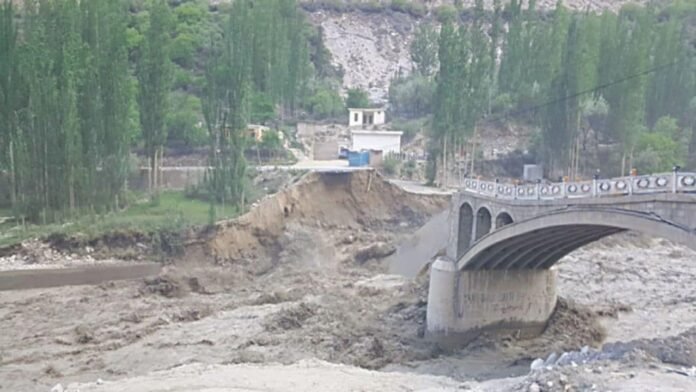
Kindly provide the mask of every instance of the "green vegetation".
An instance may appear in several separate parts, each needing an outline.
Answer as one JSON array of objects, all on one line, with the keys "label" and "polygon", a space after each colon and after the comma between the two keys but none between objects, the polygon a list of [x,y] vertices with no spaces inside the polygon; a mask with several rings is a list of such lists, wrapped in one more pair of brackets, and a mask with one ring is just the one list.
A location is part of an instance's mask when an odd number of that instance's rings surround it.
[{"label": "green vegetation", "polygon": [[410,47],[411,58],[414,63],[419,74],[426,77],[432,76],[438,67],[438,33],[434,25],[427,23],[422,23],[417,29]]},{"label": "green vegetation", "polygon": [[432,112],[433,98],[436,85],[432,79],[418,74],[414,74],[406,78],[398,77],[392,80],[389,89],[389,101],[391,105],[391,111],[395,116],[410,119],[426,116]]},{"label": "green vegetation", "polygon": [[165,124],[165,120],[168,110],[168,97],[171,87],[172,64],[169,58],[169,50],[171,43],[170,31],[172,22],[169,7],[165,0],[155,0],[149,11],[149,22],[141,45],[136,55],[136,75],[138,82],[138,88],[137,101],[139,106],[140,122],[151,175],[149,182],[156,190],[158,182],[156,177],[159,170],[163,147],[167,138]]},{"label": "green vegetation", "polygon": [[386,175],[393,176],[398,175],[399,170],[400,162],[398,159],[391,157],[386,157],[383,161],[383,170]]},{"label": "green vegetation", "polygon": [[357,88],[348,89],[346,101],[346,106],[349,108],[369,108],[370,104],[367,92],[361,89]]},{"label": "green vegetation", "polygon": [[[23,226],[14,221],[10,221],[0,224],[0,247],[11,245],[30,238],[43,237],[54,234],[75,235],[81,235],[87,238],[95,238],[112,232],[153,233],[159,231],[178,231],[187,226],[194,225],[206,225],[209,221],[209,202],[186,197],[180,192],[163,191],[160,195],[157,205],[145,199],[132,205],[126,210],[113,212],[102,216],[93,216],[85,215],[66,224],[56,224],[38,225],[28,222]],[[233,206],[216,205],[218,218],[231,218],[238,215],[238,210]],[[5,210],[0,210],[0,216],[11,216],[11,211]]]},{"label": "green vegetation", "polygon": [[[324,45],[322,31],[311,28],[293,0],[241,1],[213,7],[205,0],[168,1],[164,0],[40,0],[25,3],[19,10],[8,0],[0,0],[0,172],[7,173],[9,205],[14,216],[35,223],[78,221],[83,216],[103,215],[123,210],[129,203],[126,179],[134,166],[129,153],[133,147],[142,148],[155,175],[165,146],[209,147],[211,169],[207,185],[213,200],[242,209],[249,198],[245,188],[246,125],[251,122],[291,121],[307,113],[320,119],[341,113],[345,107],[336,92],[342,72],[331,65],[330,54]],[[159,181],[154,175],[149,182],[156,191]],[[263,141],[275,151],[278,141]]]},{"label": "green vegetation", "polygon": [[[510,118],[541,128],[536,156],[554,175],[567,174],[573,176],[581,171],[581,160],[590,142],[614,146],[612,158],[607,162],[588,162],[585,171],[596,169],[598,164],[604,164],[602,171],[610,175],[626,174],[631,166],[638,166],[639,171],[665,170],[696,155],[695,127],[690,103],[696,96],[696,51],[693,45],[693,20],[696,15],[696,6],[693,2],[677,1],[661,8],[627,6],[617,14],[573,13],[559,2],[554,12],[546,16],[536,11],[534,0],[523,10],[521,0],[513,0],[504,8],[496,0],[493,13],[483,11],[483,1],[477,0],[469,25],[457,24],[451,18],[444,21],[439,38],[437,85],[434,96],[431,147],[431,176],[435,175],[437,165],[446,165],[456,151],[469,144],[479,123]],[[498,46],[503,49],[498,66],[496,60]],[[664,131],[666,123],[680,132]],[[418,45],[414,53],[423,53],[425,45]],[[691,142],[691,151],[682,148]]]},{"label": "green vegetation", "polygon": [[318,86],[313,94],[308,101],[308,108],[310,113],[317,119],[321,119],[336,118],[340,116],[344,116],[346,109],[345,103],[336,90],[325,86]]},{"label": "green vegetation", "polygon": [[[128,60],[125,4],[104,0],[86,2],[66,1],[46,1],[26,3],[20,28],[15,22],[15,10],[7,0],[0,9],[0,98],[0,168],[9,170],[11,182],[11,203],[14,213],[35,221],[54,221],[73,216],[82,211],[102,211],[119,208],[123,203],[124,183],[128,173],[129,121],[132,86]],[[17,31],[24,31],[21,40]]]},{"label": "green vegetation", "polygon": [[417,18],[425,17],[428,11],[422,0],[362,0],[358,1],[348,0],[313,0],[311,1],[305,1],[301,2],[301,6],[308,11],[312,11],[323,10],[335,12],[343,12],[360,11],[368,13],[375,13],[387,11],[405,13]]}]

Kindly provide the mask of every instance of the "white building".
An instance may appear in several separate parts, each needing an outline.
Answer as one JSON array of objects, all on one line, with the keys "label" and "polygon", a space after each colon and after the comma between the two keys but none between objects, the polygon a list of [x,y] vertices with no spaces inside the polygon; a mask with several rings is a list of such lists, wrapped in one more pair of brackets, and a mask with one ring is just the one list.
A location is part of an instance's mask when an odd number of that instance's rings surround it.
[{"label": "white building", "polygon": [[400,153],[401,139],[403,132],[397,131],[374,131],[354,130],[351,132],[352,146],[352,151],[373,150],[382,151],[384,155],[392,153]]},{"label": "white building", "polygon": [[385,113],[384,109],[376,108],[378,109],[362,108],[349,108],[349,126],[353,127],[360,126],[381,125],[385,123]]}]

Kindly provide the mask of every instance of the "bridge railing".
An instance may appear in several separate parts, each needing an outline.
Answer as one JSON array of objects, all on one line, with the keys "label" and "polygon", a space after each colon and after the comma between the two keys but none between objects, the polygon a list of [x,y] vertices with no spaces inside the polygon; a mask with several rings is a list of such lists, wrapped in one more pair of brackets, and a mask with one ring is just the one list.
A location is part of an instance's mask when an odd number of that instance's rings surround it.
[{"label": "bridge railing", "polygon": [[588,181],[552,183],[520,184],[507,183],[470,178],[463,179],[461,186],[464,191],[503,199],[518,200],[546,200],[627,196],[636,194],[696,192],[696,173],[674,171],[670,173],[663,173],[640,176],[635,176],[606,179],[597,179]]}]

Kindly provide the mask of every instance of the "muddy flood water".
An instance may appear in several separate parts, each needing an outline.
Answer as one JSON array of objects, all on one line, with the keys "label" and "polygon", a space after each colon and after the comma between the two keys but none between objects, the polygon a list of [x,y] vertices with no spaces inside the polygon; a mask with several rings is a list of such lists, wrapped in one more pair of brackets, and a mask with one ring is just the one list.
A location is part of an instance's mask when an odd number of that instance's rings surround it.
[{"label": "muddy flood water", "polygon": [[[545,333],[537,339],[519,341],[513,337],[481,338],[460,351],[446,351],[423,339],[428,276],[412,280],[388,274],[382,258],[392,253],[399,239],[419,228],[448,203],[444,195],[411,195],[383,181],[360,174],[338,181],[315,177],[264,201],[255,210],[236,221],[222,224],[168,263],[159,277],[90,285],[0,292],[0,391],[444,391],[695,391],[696,383],[696,254],[685,247],[631,233],[608,238],[573,253],[558,264],[560,304]],[[0,259],[0,264],[61,265],[61,257],[83,258],[81,250],[51,250],[50,263],[41,258],[42,246],[34,244]],[[306,203],[309,196],[331,203]]]}]

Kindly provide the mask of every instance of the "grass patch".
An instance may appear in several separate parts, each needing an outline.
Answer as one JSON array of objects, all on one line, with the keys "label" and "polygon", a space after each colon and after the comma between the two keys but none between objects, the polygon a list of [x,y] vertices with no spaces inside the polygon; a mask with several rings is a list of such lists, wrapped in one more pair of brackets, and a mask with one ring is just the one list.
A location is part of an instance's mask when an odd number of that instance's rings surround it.
[{"label": "grass patch", "polygon": [[[122,231],[128,231],[142,233],[149,233],[161,231],[178,231],[187,227],[204,225],[209,223],[210,215],[210,206],[208,202],[185,197],[184,192],[166,191],[160,194],[159,203],[153,203],[145,199],[134,204],[124,211],[98,216],[83,216],[76,220],[61,224],[53,224],[43,225],[27,224],[23,226],[12,220],[0,223],[0,247],[9,246],[31,238],[40,238],[55,234],[72,235],[80,233],[88,238],[94,238],[111,232]],[[232,218],[240,214],[235,207],[228,205],[224,207],[218,204],[215,218],[220,219]],[[0,217],[11,217],[11,211],[0,209]]]}]

